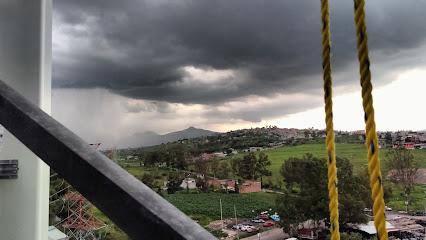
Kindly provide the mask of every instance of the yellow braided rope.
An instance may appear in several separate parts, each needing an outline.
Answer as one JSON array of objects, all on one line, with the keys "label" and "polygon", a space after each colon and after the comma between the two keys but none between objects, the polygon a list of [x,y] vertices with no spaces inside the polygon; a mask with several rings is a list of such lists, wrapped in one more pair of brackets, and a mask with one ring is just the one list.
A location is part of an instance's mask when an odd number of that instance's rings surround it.
[{"label": "yellow braided rope", "polygon": [[337,181],[337,171],[336,164],[334,135],[332,105],[333,107],[332,96],[331,60],[330,48],[329,11],[329,0],[321,0],[322,31],[323,64],[324,95],[325,107],[325,114],[326,130],[327,134],[326,139],[326,146],[328,157],[327,156],[328,174],[328,185],[330,202],[329,207],[331,228],[330,226],[331,238],[333,240],[340,240],[339,225],[338,200]]},{"label": "yellow braided rope", "polygon": [[382,240],[387,240],[388,236],[386,228],[385,205],[383,197],[382,178],[380,168],[380,164],[378,142],[374,117],[374,111],[373,104],[370,65],[368,53],[368,46],[367,44],[368,38],[366,30],[364,4],[364,0],[354,0],[354,5],[356,30],[358,41],[358,57],[360,65],[361,84],[362,90],[363,106],[365,114],[366,134],[366,143],[368,150],[369,171],[370,175],[370,181],[372,192],[372,198],[374,202],[373,208],[374,222],[377,232],[377,239]]}]

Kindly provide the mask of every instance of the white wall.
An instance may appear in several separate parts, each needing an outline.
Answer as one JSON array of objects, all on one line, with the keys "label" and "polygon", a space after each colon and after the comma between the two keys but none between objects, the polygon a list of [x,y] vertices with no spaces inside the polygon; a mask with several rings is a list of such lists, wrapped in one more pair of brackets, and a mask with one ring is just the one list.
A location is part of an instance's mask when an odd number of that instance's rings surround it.
[{"label": "white wall", "polygon": [[[45,111],[50,114],[51,78],[51,18],[52,0],[0,0],[0,78]],[[0,159],[19,159],[19,176],[17,180],[0,180],[0,240],[46,240],[48,227],[49,187],[49,168],[30,151],[9,133],[5,131],[3,142],[3,147],[0,153]]]}]

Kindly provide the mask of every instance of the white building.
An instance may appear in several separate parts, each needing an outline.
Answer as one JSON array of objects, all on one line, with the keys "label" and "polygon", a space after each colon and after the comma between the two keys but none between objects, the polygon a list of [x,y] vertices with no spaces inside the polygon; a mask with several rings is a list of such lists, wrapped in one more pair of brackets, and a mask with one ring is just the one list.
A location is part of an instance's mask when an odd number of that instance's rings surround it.
[{"label": "white building", "polygon": [[196,183],[195,179],[191,178],[186,178],[181,182],[183,183],[179,186],[182,188],[187,189],[187,188],[191,189],[195,189],[196,187]]}]

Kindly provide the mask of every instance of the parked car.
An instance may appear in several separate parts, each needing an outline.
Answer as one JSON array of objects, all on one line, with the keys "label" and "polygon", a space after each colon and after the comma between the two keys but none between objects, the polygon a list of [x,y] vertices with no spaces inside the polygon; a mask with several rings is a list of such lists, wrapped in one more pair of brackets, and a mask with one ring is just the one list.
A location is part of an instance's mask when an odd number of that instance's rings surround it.
[{"label": "parked car", "polygon": [[258,232],[259,230],[259,228],[254,227],[250,227],[252,228],[247,229],[247,232],[251,233],[252,232]]},{"label": "parked car", "polygon": [[242,231],[246,231],[253,226],[243,225],[242,225],[240,229]]},{"label": "parked car", "polygon": [[265,223],[265,220],[261,219],[253,219],[252,222],[259,223]]},{"label": "parked car", "polygon": [[267,222],[266,222],[262,225],[265,227],[269,227],[274,225],[275,223],[269,221]]},{"label": "parked car", "polygon": [[277,214],[273,214],[275,215],[271,215],[270,218],[275,221],[279,221],[280,219],[279,215]]},{"label": "parked car", "polygon": [[269,219],[269,216],[267,215],[260,215],[256,218],[260,219],[267,220]]},{"label": "parked car", "polygon": [[385,210],[388,211],[392,211],[392,208],[391,208],[387,206],[385,206]]},{"label": "parked car", "polygon": [[234,229],[242,229],[240,228],[244,225],[241,224],[237,224],[239,225],[235,225],[231,228]]},{"label": "parked car", "polygon": [[415,223],[423,226],[426,227],[426,220],[423,220],[419,219],[421,220],[416,220]]},{"label": "parked car", "polygon": [[417,211],[415,211],[410,214],[413,216],[426,216],[425,212]]}]

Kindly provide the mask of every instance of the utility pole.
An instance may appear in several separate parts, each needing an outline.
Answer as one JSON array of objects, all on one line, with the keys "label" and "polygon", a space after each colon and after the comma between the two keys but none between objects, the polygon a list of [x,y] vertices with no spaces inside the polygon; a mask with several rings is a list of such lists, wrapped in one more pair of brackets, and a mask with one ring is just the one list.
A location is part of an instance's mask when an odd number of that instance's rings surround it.
[{"label": "utility pole", "polygon": [[234,209],[235,223],[237,231],[237,240],[239,240],[239,231],[237,222],[236,207],[234,204]]},{"label": "utility pole", "polygon": [[222,231],[223,229],[223,221],[222,208],[222,203],[220,198],[220,207],[221,215],[221,219]]}]

